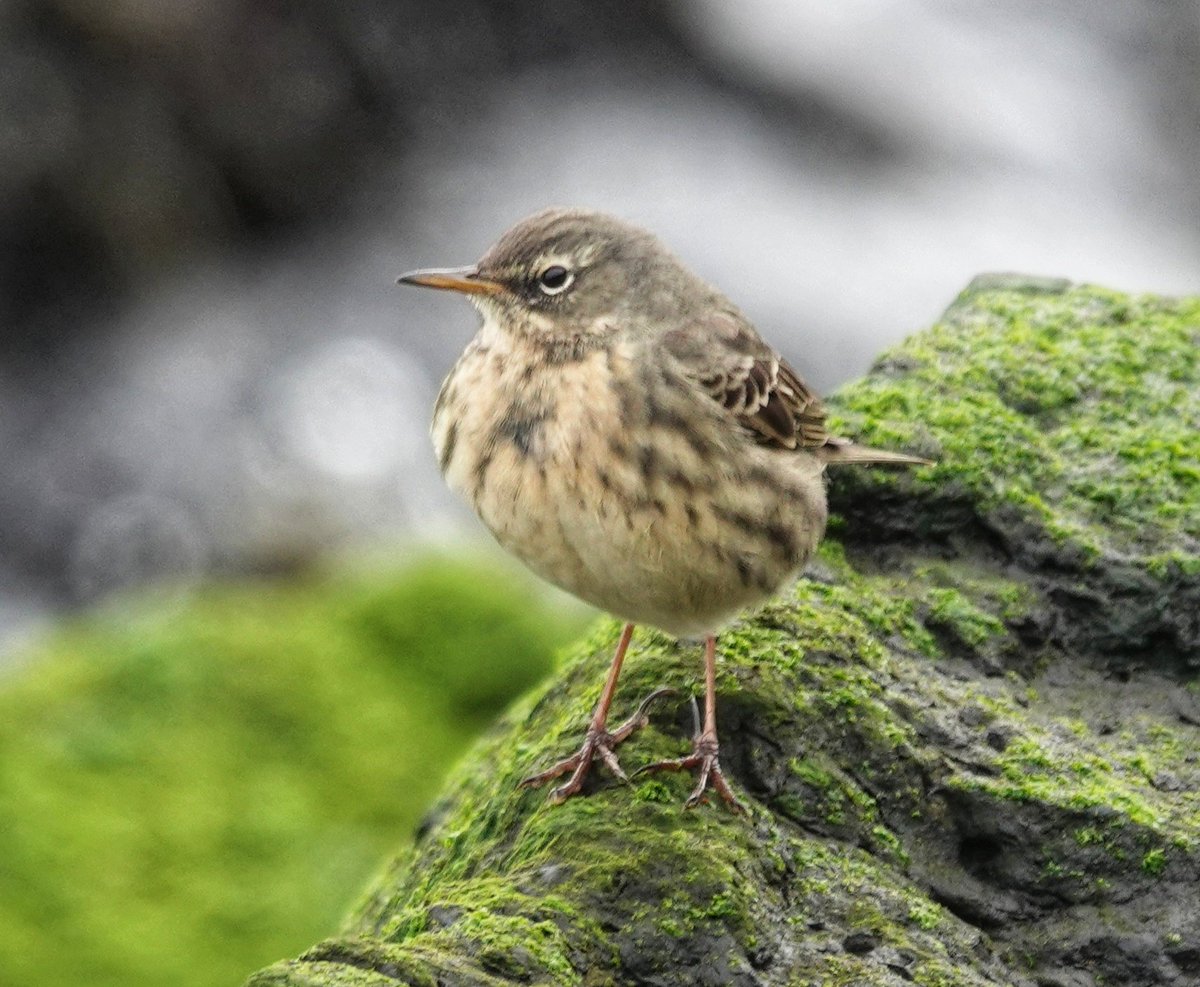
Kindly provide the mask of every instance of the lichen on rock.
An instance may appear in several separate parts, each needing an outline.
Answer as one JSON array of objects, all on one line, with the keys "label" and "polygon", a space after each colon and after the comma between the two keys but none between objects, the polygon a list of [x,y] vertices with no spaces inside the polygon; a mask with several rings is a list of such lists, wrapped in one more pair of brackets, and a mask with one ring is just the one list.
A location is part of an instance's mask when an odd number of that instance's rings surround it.
[{"label": "lichen on rock", "polygon": [[[718,686],[723,765],[752,809],[749,822],[713,806],[682,810],[690,779],[665,775],[624,787],[597,771],[586,796],[553,808],[517,780],[576,741],[598,694],[618,628],[607,620],[569,655],[557,677],[509,711],[452,777],[411,847],[382,875],[338,936],[255,976],[253,985],[501,984],[994,985],[1193,984],[1200,975],[1200,761],[1200,299],[1136,298],[1060,282],[994,278],[974,282],[937,325],[905,342],[835,400],[840,427],[872,444],[914,449],[939,460],[929,471],[843,470],[831,480],[831,537],[795,591],[741,620],[722,637]],[[698,648],[639,630],[621,683],[617,714],[662,683],[690,693],[701,677]],[[628,767],[684,751],[691,720],[684,707],[661,711],[622,753]]]}]

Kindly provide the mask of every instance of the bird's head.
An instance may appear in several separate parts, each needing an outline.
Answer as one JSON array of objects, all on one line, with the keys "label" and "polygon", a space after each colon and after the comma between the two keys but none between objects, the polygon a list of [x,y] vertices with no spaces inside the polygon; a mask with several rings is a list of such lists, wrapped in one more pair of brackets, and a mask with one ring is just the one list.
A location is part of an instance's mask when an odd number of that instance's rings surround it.
[{"label": "bird's head", "polygon": [[475,265],[459,268],[415,270],[400,277],[399,282],[464,293],[487,315],[490,310],[512,326],[551,336],[581,336],[633,330],[676,320],[712,293],[650,233],[607,214],[581,209],[548,209],[524,219],[505,233]]}]

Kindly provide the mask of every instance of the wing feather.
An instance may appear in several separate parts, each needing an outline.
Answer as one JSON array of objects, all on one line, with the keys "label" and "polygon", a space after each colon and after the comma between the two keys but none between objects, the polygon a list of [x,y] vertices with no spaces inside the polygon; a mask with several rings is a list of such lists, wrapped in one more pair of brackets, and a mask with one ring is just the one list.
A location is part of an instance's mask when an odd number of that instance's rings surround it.
[{"label": "wing feather", "polygon": [[769,347],[745,319],[734,312],[720,311],[662,336],[663,345],[700,389],[729,412],[734,420],[756,433],[761,441],[788,449],[823,445],[829,437],[825,429],[826,412],[818,396],[780,356]]}]

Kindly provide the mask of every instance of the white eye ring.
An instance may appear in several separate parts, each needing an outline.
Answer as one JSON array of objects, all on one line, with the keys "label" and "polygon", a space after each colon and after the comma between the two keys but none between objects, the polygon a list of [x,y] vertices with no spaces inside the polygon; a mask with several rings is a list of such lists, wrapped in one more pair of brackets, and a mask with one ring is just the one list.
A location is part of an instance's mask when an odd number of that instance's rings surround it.
[{"label": "white eye ring", "polygon": [[546,267],[538,276],[537,281],[539,289],[546,295],[556,295],[568,289],[574,281],[574,273],[562,265],[556,264]]}]

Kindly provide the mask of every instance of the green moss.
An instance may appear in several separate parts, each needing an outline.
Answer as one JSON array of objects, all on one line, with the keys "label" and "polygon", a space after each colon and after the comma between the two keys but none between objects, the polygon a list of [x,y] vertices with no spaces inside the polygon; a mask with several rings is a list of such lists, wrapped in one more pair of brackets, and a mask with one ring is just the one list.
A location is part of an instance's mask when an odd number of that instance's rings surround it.
[{"label": "green moss", "polygon": [[908,920],[924,930],[929,931],[938,927],[943,917],[943,911],[936,903],[927,901],[916,901],[910,907],[907,914]]},{"label": "green moss", "polygon": [[728,891],[715,893],[705,907],[692,909],[692,917],[696,919],[721,919],[734,917],[742,914],[742,909],[737,906],[732,892]]},{"label": "green moss", "polygon": [[678,939],[690,934],[692,930],[690,926],[686,926],[680,923],[676,916],[668,914],[657,919],[658,927],[666,934],[674,938]]},{"label": "green moss", "polygon": [[0,683],[0,972],[0,982],[18,984],[233,984],[255,966],[302,947],[335,924],[382,854],[413,827],[440,784],[442,772],[493,714],[487,709],[549,670],[554,648],[574,626],[538,601],[529,584],[480,563],[424,560],[405,573],[346,574],[291,586],[269,583],[204,587],[187,603],[160,616],[135,602],[74,622],[35,646],[20,671]]},{"label": "green moss", "polygon": [[794,818],[802,819],[814,811],[832,826],[842,826],[852,822],[864,828],[878,817],[874,798],[842,771],[826,760],[824,767],[813,759],[793,758],[789,763],[790,770],[809,791],[805,792],[805,798],[796,802],[788,811]]},{"label": "green moss", "polygon": [[669,804],[674,800],[674,796],[670,788],[661,781],[653,779],[638,784],[633,797],[639,801],[654,802]]},{"label": "green moss", "polygon": [[1142,871],[1153,877],[1158,877],[1166,870],[1167,864],[1167,856],[1165,851],[1161,848],[1156,848],[1149,851],[1142,857],[1141,864]]},{"label": "green moss", "polygon": [[[574,949],[575,970],[608,969],[618,940],[640,942],[653,930],[672,941],[694,942],[710,924],[722,928],[747,952],[756,948],[770,912],[781,904],[780,877],[791,874],[793,907],[827,917],[834,902],[845,901],[845,920],[912,950],[913,932],[945,934],[942,909],[888,870],[908,857],[899,836],[879,822],[875,797],[836,763],[819,754],[789,761],[791,775],[838,824],[856,821],[881,858],[814,841],[789,841],[790,852],[776,856],[781,834],[763,836],[726,813],[710,809],[685,814],[678,808],[692,780],[667,776],[631,791],[602,782],[592,795],[550,809],[537,793],[520,793],[514,784],[524,773],[576,744],[619,627],[610,622],[579,649],[579,658],[567,663],[553,697],[521,704],[511,718],[525,724],[517,747],[488,742],[468,763],[452,786],[436,839],[428,841],[369,897],[346,931],[394,938],[400,930],[388,916],[395,902],[421,900],[468,912],[520,913],[542,921],[535,898],[514,895],[513,888],[537,889],[544,881],[565,904],[556,923]],[[855,770],[867,776],[891,774],[897,751],[916,739],[896,717],[878,678],[893,667],[877,637],[845,612],[839,595],[802,585],[793,606],[769,612],[762,623],[741,626],[727,638],[722,694],[727,701],[745,695],[769,722],[789,723],[794,730],[850,731],[874,750]],[[619,700],[627,705],[660,681],[685,687],[699,673],[696,651],[650,634],[634,637]],[[930,941],[920,947],[923,978],[951,982],[955,968]],[[657,727],[638,737],[639,756],[648,760],[672,753],[678,741]],[[576,935],[578,918],[599,908],[610,931]],[[422,931],[410,944],[427,950],[446,936]],[[813,959],[814,976],[828,974],[827,959]],[[449,963],[449,953],[432,953],[433,965]],[[853,665],[857,652],[867,651],[869,665]],[[799,796],[795,811],[809,811],[809,802]],[[775,721],[776,710],[791,718]]]},{"label": "green moss", "polygon": [[477,911],[463,918],[454,927],[453,942],[468,941],[478,957],[484,970],[510,978],[525,979],[532,975],[549,978],[549,982],[562,987],[571,987],[582,982],[582,978],[573,968],[567,956],[566,940],[555,924],[549,921],[534,922],[524,917]]},{"label": "green moss", "polygon": [[1148,794],[1127,779],[1117,776],[1101,763],[1092,765],[1087,771],[1076,770],[1071,763],[1056,761],[1051,754],[1029,739],[1021,739],[1005,751],[997,760],[1002,774],[997,778],[961,777],[954,780],[956,784],[989,792],[1007,800],[1019,802],[1051,802],[1073,810],[1103,806],[1119,809],[1133,822],[1152,827],[1162,822]]},{"label": "green moss", "polygon": [[[1004,289],[973,292],[940,323],[880,360],[884,368],[893,361],[905,367],[904,375],[876,374],[839,393],[839,426],[873,444],[914,447],[937,458],[940,466],[912,475],[914,489],[944,492],[947,484],[970,495],[987,515],[1006,505],[1061,544],[1070,547],[1084,565],[1110,553],[1145,554],[1147,568],[1165,571],[1164,551],[1194,572],[1200,535],[1200,431],[1193,426],[1200,412],[1199,300],[1125,296],[1088,287],[1074,287],[1051,295]],[[855,482],[888,485],[885,475]]]},{"label": "green moss", "polygon": [[894,857],[901,866],[908,865],[910,858],[899,838],[891,831],[885,827],[876,825],[872,828],[871,833],[878,846]]},{"label": "green moss", "polygon": [[[1156,781],[1158,768],[1149,768],[1150,758],[1186,773],[1189,769],[1189,754],[1178,745],[1174,732],[1157,723],[1147,731],[1146,748],[1130,750],[1123,745],[1135,743],[1131,736],[1114,741],[1078,729],[1078,722],[1067,719],[1049,723],[1034,721],[1015,704],[999,703],[996,708],[1023,721],[1021,731],[995,758],[996,774],[958,773],[949,782],[950,786],[985,793],[1020,805],[1058,808],[1067,819],[1088,813],[1094,821],[1072,829],[1069,841],[1051,829],[1041,850],[1046,856],[1042,869],[1044,877],[1084,885],[1094,879],[1087,871],[1139,859],[1144,873],[1153,874],[1166,862],[1162,850],[1144,848],[1167,839],[1191,850],[1200,838],[1200,794],[1190,788],[1174,792],[1161,791]],[[1100,852],[1104,867],[1096,857],[1074,858],[1070,848]],[[1059,857],[1074,859],[1074,865],[1065,864]]]},{"label": "green moss", "polygon": [[929,611],[928,621],[935,626],[946,628],[967,645],[978,648],[990,639],[1006,632],[1002,621],[974,605],[964,594],[953,588],[936,588],[927,592],[926,599]]}]

